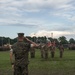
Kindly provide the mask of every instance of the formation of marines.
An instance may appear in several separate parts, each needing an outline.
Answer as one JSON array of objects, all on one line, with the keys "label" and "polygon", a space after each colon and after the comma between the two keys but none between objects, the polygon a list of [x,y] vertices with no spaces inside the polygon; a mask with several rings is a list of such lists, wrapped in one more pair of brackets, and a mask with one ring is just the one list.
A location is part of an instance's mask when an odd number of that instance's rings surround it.
[{"label": "formation of marines", "polygon": [[[44,44],[44,43],[39,44],[38,49],[39,47],[40,53],[41,58],[48,59],[48,58],[50,54],[52,59],[53,58],[55,57],[56,45],[55,41],[50,42],[52,41],[50,41]],[[58,45],[59,53],[59,57],[62,58],[63,56],[64,48],[62,44],[60,44]],[[30,52],[30,56],[31,58],[35,58],[35,56],[36,48],[31,48]]]},{"label": "formation of marines", "polygon": [[[48,56],[49,51],[52,59],[53,58],[55,57],[56,45],[54,40],[53,42],[49,43],[50,44],[46,46],[46,52],[47,59],[49,55]],[[59,57],[62,58],[63,56],[64,50],[64,48],[63,44],[59,44],[58,47],[59,53]],[[45,48],[43,49],[44,51],[45,49]],[[43,54],[43,53],[42,52],[42,54]]]},{"label": "formation of marines", "polygon": [[47,44],[42,45],[40,51],[41,49],[41,57],[47,59],[49,55],[49,51],[50,51],[51,57],[54,58],[55,50],[55,42],[50,43],[52,42],[50,42],[45,43]]}]

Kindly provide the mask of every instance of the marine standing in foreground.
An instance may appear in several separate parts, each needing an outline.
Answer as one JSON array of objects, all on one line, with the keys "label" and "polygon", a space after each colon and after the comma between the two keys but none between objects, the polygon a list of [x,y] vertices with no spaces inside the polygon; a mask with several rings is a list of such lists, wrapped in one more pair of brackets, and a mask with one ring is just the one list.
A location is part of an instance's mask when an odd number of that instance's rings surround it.
[{"label": "marine standing in foreground", "polygon": [[[28,54],[30,47],[34,47],[38,45],[27,38],[24,37],[24,33],[18,33],[18,39],[17,37],[18,41],[14,44],[12,46],[10,52],[10,59],[12,67],[14,70],[14,75],[28,75],[28,65],[29,61],[28,58]],[[25,40],[27,41],[24,41]],[[14,59],[14,60],[13,61],[13,59]]]}]

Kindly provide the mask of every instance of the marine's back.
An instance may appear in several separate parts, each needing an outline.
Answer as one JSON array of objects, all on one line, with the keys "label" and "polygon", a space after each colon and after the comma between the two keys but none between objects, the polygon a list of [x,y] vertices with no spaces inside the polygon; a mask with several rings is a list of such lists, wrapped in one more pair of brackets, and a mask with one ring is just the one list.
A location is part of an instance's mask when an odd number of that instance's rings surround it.
[{"label": "marine's back", "polygon": [[[23,42],[16,42],[12,47],[15,58],[15,62],[20,65],[24,64],[27,64],[28,62],[28,54],[30,46],[30,44]],[[21,63],[22,63],[23,64],[21,64]]]}]

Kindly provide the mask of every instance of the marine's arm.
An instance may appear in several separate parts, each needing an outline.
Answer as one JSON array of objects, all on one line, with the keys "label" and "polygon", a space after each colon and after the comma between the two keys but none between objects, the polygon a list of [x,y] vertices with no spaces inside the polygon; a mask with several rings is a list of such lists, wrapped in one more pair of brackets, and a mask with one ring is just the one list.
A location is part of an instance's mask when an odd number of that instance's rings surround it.
[{"label": "marine's arm", "polygon": [[29,43],[33,44],[34,48],[35,47],[39,46],[34,42],[25,37],[24,39],[28,41]]},{"label": "marine's arm", "polygon": [[12,67],[13,69],[14,67],[14,58],[13,49],[10,49],[10,60]]}]

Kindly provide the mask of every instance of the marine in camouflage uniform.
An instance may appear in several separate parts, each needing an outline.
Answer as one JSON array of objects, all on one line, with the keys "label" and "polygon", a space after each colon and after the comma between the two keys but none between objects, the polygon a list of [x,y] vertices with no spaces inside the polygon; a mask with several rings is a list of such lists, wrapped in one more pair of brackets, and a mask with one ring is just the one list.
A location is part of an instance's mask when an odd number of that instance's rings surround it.
[{"label": "marine in camouflage uniform", "polygon": [[31,58],[35,58],[35,48],[33,47],[31,48],[30,49],[30,54]]},{"label": "marine in camouflage uniform", "polygon": [[63,56],[64,48],[62,44],[60,44],[59,47],[60,54],[60,58],[64,57]]},{"label": "marine in camouflage uniform", "polygon": [[55,52],[55,48],[56,47],[52,46],[50,48],[51,53],[51,57],[54,58]]},{"label": "marine in camouflage uniform", "polygon": [[44,58],[44,46],[42,44],[40,47],[41,54],[41,58]]},{"label": "marine in camouflage uniform", "polygon": [[41,44],[40,43],[39,48],[41,52],[41,58],[44,58],[44,53],[43,44]]},{"label": "marine in camouflage uniform", "polygon": [[43,48],[44,52],[43,52],[45,60],[46,59],[48,59],[48,49],[47,44],[43,46]]},{"label": "marine in camouflage uniform", "polygon": [[[36,45],[36,44],[28,39],[26,38],[24,38],[24,37],[24,33],[18,33],[18,41],[14,44],[12,46],[10,52],[11,50],[10,54],[10,58],[12,66],[15,66],[13,67],[14,69],[14,75],[28,75],[28,65],[29,61],[28,58],[28,54],[30,47],[30,43],[32,43],[35,47]],[[24,39],[27,41],[28,42],[24,42]],[[13,55],[14,57],[14,62],[13,59]]]},{"label": "marine in camouflage uniform", "polygon": [[44,58],[47,59],[48,59],[49,53],[48,55],[49,48],[50,50],[51,42],[49,41],[43,46],[43,50]]},{"label": "marine in camouflage uniform", "polygon": [[55,42],[52,42],[51,47],[50,45],[51,57],[54,58],[55,52]]}]

